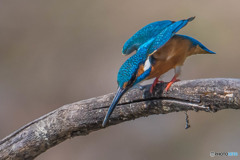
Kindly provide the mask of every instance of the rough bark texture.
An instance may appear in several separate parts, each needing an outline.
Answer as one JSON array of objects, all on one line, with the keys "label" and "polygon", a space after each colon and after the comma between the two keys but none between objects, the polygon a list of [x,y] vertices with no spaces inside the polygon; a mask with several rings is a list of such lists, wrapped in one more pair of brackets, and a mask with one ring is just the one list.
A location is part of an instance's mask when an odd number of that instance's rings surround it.
[{"label": "rough bark texture", "polygon": [[[163,90],[166,84],[161,84],[157,85],[153,94],[149,93],[149,86],[146,86],[142,89],[133,89],[125,94],[111,116],[108,126],[135,119],[139,117],[148,116],[154,114],[164,114],[174,112],[192,110],[200,110],[216,112],[216,111],[224,109],[240,109],[240,79],[201,79],[197,80],[192,80],[175,82],[167,93],[163,93]],[[93,131],[103,129],[101,125],[108,108],[115,94],[113,93],[102,96],[65,105],[33,121],[14,132],[0,141],[0,159],[33,159],[41,153],[71,137],[82,135],[86,135]]]}]

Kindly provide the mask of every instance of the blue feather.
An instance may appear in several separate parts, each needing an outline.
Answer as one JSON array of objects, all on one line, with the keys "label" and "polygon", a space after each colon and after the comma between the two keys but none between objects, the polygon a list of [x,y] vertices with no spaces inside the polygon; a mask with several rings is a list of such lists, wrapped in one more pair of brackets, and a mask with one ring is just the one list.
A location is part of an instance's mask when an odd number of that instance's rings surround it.
[{"label": "blue feather", "polygon": [[137,84],[138,83],[145,79],[147,77],[148,77],[151,71],[151,67],[145,71],[138,77],[137,78],[133,85]]}]

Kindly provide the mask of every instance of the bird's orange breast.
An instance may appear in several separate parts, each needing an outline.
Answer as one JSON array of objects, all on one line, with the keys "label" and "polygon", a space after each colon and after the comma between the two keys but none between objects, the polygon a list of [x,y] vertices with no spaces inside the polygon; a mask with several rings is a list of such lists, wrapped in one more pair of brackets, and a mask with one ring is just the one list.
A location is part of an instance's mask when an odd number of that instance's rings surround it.
[{"label": "bird's orange breast", "polygon": [[153,56],[153,62],[150,75],[145,79],[149,79],[160,76],[165,73],[171,69],[176,67],[177,66],[182,66],[187,56],[189,56],[195,53],[196,47],[192,46],[192,43],[187,39],[177,36],[173,36],[165,45],[156,51],[150,56]]}]

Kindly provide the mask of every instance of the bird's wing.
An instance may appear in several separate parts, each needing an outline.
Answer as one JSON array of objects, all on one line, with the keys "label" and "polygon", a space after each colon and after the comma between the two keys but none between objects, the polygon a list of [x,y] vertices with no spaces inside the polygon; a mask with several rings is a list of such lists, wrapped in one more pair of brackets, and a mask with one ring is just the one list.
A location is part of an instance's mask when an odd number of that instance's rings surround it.
[{"label": "bird's wing", "polygon": [[186,39],[187,39],[191,42],[193,46],[199,46],[202,50],[203,53],[215,54],[216,53],[210,50],[202,44],[202,43],[195,39],[189,36],[184,35],[176,34],[176,36]]},{"label": "bird's wing", "polygon": [[126,41],[123,47],[122,52],[125,55],[127,55],[138,49],[140,46],[152,38],[156,36],[164,29],[173,23],[175,22],[169,20],[165,20],[163,21],[159,21],[151,23],[147,25],[138,31],[130,38]]},{"label": "bird's wing", "polygon": [[178,21],[170,25],[163,30],[156,36],[154,40],[149,47],[147,54],[154,54],[154,52],[163,46],[167,41],[171,39],[173,35],[186,25],[186,24],[191,21],[196,17],[192,17],[190,18]]}]

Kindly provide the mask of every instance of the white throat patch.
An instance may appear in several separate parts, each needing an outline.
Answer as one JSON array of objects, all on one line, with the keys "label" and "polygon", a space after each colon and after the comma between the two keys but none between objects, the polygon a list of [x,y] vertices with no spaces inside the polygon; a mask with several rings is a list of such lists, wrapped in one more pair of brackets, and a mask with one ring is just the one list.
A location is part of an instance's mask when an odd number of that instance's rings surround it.
[{"label": "white throat patch", "polygon": [[150,57],[148,57],[144,64],[144,71],[148,70],[151,66],[151,64],[149,58]]}]

